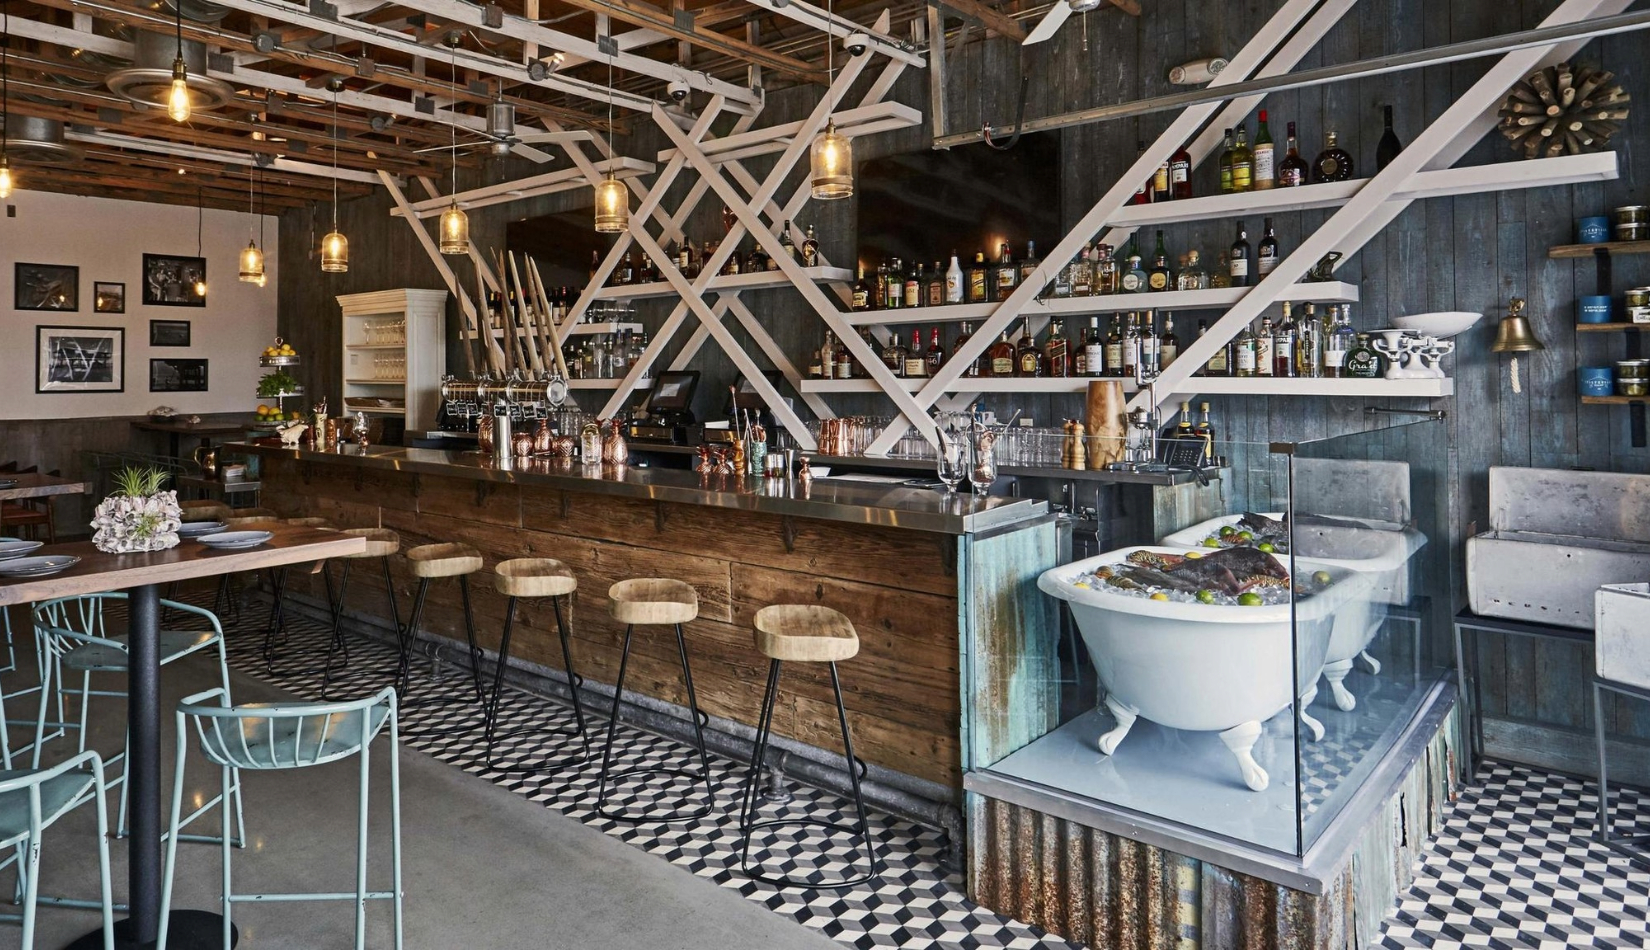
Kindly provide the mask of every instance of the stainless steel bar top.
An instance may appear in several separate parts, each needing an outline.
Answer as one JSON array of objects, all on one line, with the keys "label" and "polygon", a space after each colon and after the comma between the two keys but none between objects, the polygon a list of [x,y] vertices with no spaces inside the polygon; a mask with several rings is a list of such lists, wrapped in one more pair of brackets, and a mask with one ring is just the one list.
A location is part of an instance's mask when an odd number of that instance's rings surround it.
[{"label": "stainless steel bar top", "polygon": [[1008,497],[978,497],[885,483],[815,478],[809,486],[798,480],[707,475],[676,469],[599,466],[531,458],[501,464],[480,453],[389,446],[347,447],[334,451],[234,443],[225,448],[302,461],[541,487],[594,494],[682,503],[956,535],[971,534],[1045,516],[1049,510],[1043,500]]}]

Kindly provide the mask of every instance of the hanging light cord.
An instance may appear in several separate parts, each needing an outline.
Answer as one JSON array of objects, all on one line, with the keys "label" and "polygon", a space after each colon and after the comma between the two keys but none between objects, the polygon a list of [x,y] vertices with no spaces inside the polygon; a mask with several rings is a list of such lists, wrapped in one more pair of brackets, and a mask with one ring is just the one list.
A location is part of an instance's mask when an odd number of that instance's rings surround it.
[{"label": "hanging light cord", "polygon": [[833,0],[827,0],[827,46],[828,68],[828,81],[827,96],[833,99],[831,105],[830,112],[834,112],[834,32],[831,28],[834,24],[834,17]]},{"label": "hanging light cord", "polygon": [[608,174],[612,175],[612,162],[614,157],[613,148],[614,110],[613,69],[613,58],[610,54],[608,65],[608,99],[608,120],[609,126],[608,131],[609,160],[610,166]]},{"label": "hanging light cord", "polygon": [[457,107],[458,100],[457,91],[456,46],[452,46],[451,51],[452,64],[451,69],[452,83],[454,87],[453,100],[451,106],[452,120],[449,124],[451,144],[450,151],[452,178],[452,194],[454,203],[456,204],[457,185],[456,170],[456,126],[458,118]]},{"label": "hanging light cord", "polygon": [[6,157],[9,140],[9,0],[0,0],[0,36],[4,36],[0,41],[0,114],[6,121],[0,128],[0,157]]},{"label": "hanging light cord", "polygon": [[202,256],[203,241],[202,243],[204,209],[203,186],[198,184],[197,189],[197,257]]},{"label": "hanging light cord", "polygon": [[337,92],[335,88],[332,92],[332,100],[334,125],[332,132],[332,180],[333,201],[332,216],[333,232],[337,232],[337,213],[338,209],[337,186],[338,125],[337,100]]}]

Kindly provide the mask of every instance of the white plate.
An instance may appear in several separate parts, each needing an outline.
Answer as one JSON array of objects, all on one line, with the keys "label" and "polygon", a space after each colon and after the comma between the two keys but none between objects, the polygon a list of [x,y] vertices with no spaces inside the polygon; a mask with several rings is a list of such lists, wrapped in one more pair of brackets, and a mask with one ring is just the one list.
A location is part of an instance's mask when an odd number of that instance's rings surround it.
[{"label": "white plate", "polygon": [[251,548],[264,544],[273,538],[273,533],[266,531],[231,531],[205,535],[197,539],[203,544],[216,549],[227,550],[238,550]]},{"label": "white plate", "polygon": [[220,521],[206,521],[204,522],[189,522],[181,524],[177,532],[182,538],[193,538],[223,532],[227,525]]},{"label": "white plate", "polygon": [[46,556],[18,558],[0,562],[0,576],[17,577],[35,577],[55,574],[79,563],[81,558],[69,555],[50,555]]},{"label": "white plate", "polygon": [[0,560],[19,557],[43,546],[44,542],[9,538],[0,539]]}]

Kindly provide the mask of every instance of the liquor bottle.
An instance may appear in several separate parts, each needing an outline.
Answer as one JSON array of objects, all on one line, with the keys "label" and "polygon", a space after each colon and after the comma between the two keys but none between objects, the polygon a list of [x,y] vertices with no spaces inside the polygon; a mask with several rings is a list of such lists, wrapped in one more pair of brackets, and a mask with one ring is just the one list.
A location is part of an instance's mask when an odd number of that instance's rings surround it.
[{"label": "liquor bottle", "polygon": [[[877,361],[881,361],[883,357],[883,349],[881,345],[871,333],[869,327],[863,327],[858,328],[861,340]],[[853,360],[855,376],[868,378],[869,374],[856,356]]]},{"label": "liquor bottle", "polygon": [[1332,130],[1327,133],[1326,146],[1313,162],[1310,179],[1315,183],[1341,181],[1352,179],[1354,172],[1352,156],[1338,146],[1336,132]]},{"label": "liquor bottle", "polygon": [[908,378],[919,378],[928,376],[928,363],[922,343],[922,335],[920,329],[914,329],[911,346],[906,350],[904,365],[904,376]]},{"label": "liquor bottle", "polygon": [[1154,173],[1152,181],[1152,202],[1160,202],[1172,200],[1171,170],[1172,158],[1163,161]]},{"label": "liquor bottle", "polygon": [[883,352],[883,359],[885,364],[896,377],[904,377],[909,353],[906,347],[901,341],[900,335],[897,331],[890,335],[890,342]]},{"label": "liquor bottle", "polygon": [[1191,405],[1189,401],[1183,401],[1180,405],[1178,420],[1174,430],[1174,438],[1195,438],[1195,431],[1192,419]]},{"label": "liquor bottle", "polygon": [[726,275],[736,275],[742,272],[743,266],[742,255],[735,249],[727,258],[723,266],[722,273]]},{"label": "liquor bottle", "polygon": [[1257,247],[1257,268],[1259,277],[1263,278],[1272,272],[1279,260],[1279,249],[1273,226],[1273,219],[1267,216],[1264,220],[1264,235]]},{"label": "liquor bottle", "polygon": [[1069,340],[1064,334],[1063,320],[1056,320],[1052,322],[1049,335],[1044,344],[1044,371],[1046,376],[1064,378],[1072,375]]},{"label": "liquor bottle", "polygon": [[1153,292],[1160,292],[1172,289],[1172,272],[1168,265],[1167,253],[1164,242],[1163,233],[1160,229],[1157,233],[1157,241],[1154,253],[1154,263],[1147,276],[1147,288]]},{"label": "liquor bottle", "polygon": [[1104,344],[1103,354],[1104,374],[1113,377],[1123,375],[1123,333],[1120,325],[1121,315],[1114,314],[1109,331]]},{"label": "liquor bottle", "polygon": [[1259,111],[1256,136],[1253,152],[1253,189],[1258,190],[1268,190],[1274,187],[1276,178],[1275,145],[1269,131],[1267,110],[1263,109]]},{"label": "liquor bottle", "polygon": [[927,375],[932,375],[940,370],[945,361],[945,351],[941,342],[939,327],[932,327],[931,332],[930,343],[925,355]]},{"label": "liquor bottle", "polygon": [[924,306],[939,306],[945,303],[947,281],[942,263],[936,260],[924,284],[923,296]]},{"label": "liquor bottle", "polygon": [[852,379],[856,374],[854,370],[854,359],[848,347],[840,344],[836,347],[836,377],[840,379]]},{"label": "liquor bottle", "polygon": [[1356,378],[1373,379],[1379,377],[1381,372],[1381,361],[1379,355],[1369,346],[1367,334],[1357,333],[1355,343],[1346,356],[1343,376],[1347,378]]},{"label": "liquor bottle", "polygon": [[1052,283],[1049,291],[1054,298],[1068,298],[1072,296],[1073,282],[1078,259],[1086,250],[1086,248],[1060,269]]},{"label": "liquor bottle", "polygon": [[1120,277],[1121,289],[1124,293],[1145,293],[1148,289],[1148,276],[1141,266],[1141,256],[1136,252],[1127,258],[1127,267],[1122,272]]},{"label": "liquor bottle", "polygon": [[1099,318],[1091,315],[1089,326],[1085,331],[1083,342],[1083,369],[1081,376],[1097,377],[1105,375],[1105,339],[1099,327]]},{"label": "liquor bottle", "polygon": [[1174,330],[1174,324],[1172,312],[1164,311],[1164,327],[1159,346],[1159,358],[1161,369],[1168,369],[1179,355],[1179,342]]},{"label": "liquor bottle", "polygon": [[684,240],[677,248],[675,257],[678,270],[686,277],[691,277],[691,265],[693,253],[691,240]]},{"label": "liquor bottle", "polygon": [[1275,366],[1273,357],[1274,335],[1274,328],[1270,317],[1262,317],[1259,330],[1255,334],[1255,367],[1256,375],[1267,377],[1274,375]]},{"label": "liquor bottle", "polygon": [[1014,345],[1009,339],[1009,332],[1006,328],[1002,333],[1000,340],[992,345],[988,351],[989,363],[989,376],[1000,378],[1011,377],[1015,375],[1015,368],[1016,362]]},{"label": "liquor bottle", "polygon": [[1324,348],[1324,376],[1331,378],[1345,378],[1347,374],[1346,368],[1348,355],[1356,345],[1356,336],[1346,311],[1331,306],[1331,318],[1333,322],[1333,328],[1326,338]]},{"label": "liquor bottle", "polygon": [[1230,278],[1230,287],[1245,287],[1251,285],[1250,268],[1251,247],[1247,239],[1246,230],[1242,221],[1237,221],[1237,238],[1231,246],[1228,261],[1228,271]]},{"label": "liquor bottle", "polygon": [[1384,129],[1383,134],[1377,145],[1376,156],[1376,164],[1378,172],[1385,169],[1390,163],[1402,150],[1403,146],[1393,128],[1393,107],[1386,104],[1383,108],[1384,118]]},{"label": "liquor bottle", "polygon": [[616,283],[620,285],[628,285],[636,282],[634,259],[632,252],[626,252],[617,270]]},{"label": "liquor bottle", "polygon": [[1072,296],[1088,296],[1094,294],[1095,262],[1095,251],[1090,247],[1085,247],[1079,253],[1074,260],[1072,268]]},{"label": "liquor bottle", "polygon": [[1135,312],[1129,312],[1124,319],[1120,350],[1121,364],[1120,373],[1123,377],[1138,379],[1141,348],[1141,341]]},{"label": "liquor bottle", "polygon": [[1147,310],[1141,314],[1140,327],[1140,350],[1138,378],[1142,381],[1148,381],[1156,378],[1161,370],[1161,339],[1157,333],[1155,325],[1155,311]]},{"label": "liquor bottle", "polygon": [[1247,133],[1245,127],[1239,126],[1236,130],[1236,137],[1231,161],[1232,191],[1242,193],[1254,190],[1254,171],[1253,154],[1247,142]]},{"label": "liquor bottle", "polygon": [[1096,295],[1115,295],[1121,291],[1121,267],[1110,245],[1101,244],[1096,247],[1096,255],[1093,269],[1094,274],[1091,292]]},{"label": "liquor bottle", "polygon": [[834,335],[828,330],[824,336],[818,355],[820,378],[831,379],[835,377],[835,362]]},{"label": "liquor bottle", "polygon": [[907,271],[904,294],[904,307],[909,308],[914,308],[922,306],[925,300],[924,293],[924,285],[927,279],[921,264],[913,264]]},{"label": "liquor bottle", "polygon": [[1216,437],[1216,433],[1211,421],[1210,404],[1203,401],[1200,405],[1200,418],[1194,429],[1194,436],[1203,440],[1205,444],[1205,464],[1210,464],[1214,462],[1214,455],[1213,444]]},{"label": "liquor bottle", "polygon": [[1190,250],[1186,257],[1186,263],[1177,276],[1176,285],[1177,290],[1197,290],[1206,289],[1209,285],[1209,276],[1202,266],[1200,252],[1196,250]]},{"label": "liquor bottle", "polygon": [[1286,154],[1278,169],[1278,187],[1296,187],[1306,183],[1308,168],[1299,153],[1295,122],[1289,122],[1287,126]]},{"label": "liquor bottle", "polygon": [[855,311],[868,311],[871,307],[872,291],[865,278],[864,264],[859,264],[857,270],[858,276],[853,288],[851,301],[851,309]]},{"label": "liquor bottle", "polygon": [[589,278],[592,283],[595,279],[596,275],[600,269],[601,263],[601,255],[599,251],[593,250],[591,257],[591,263],[589,269]]},{"label": "liquor bottle", "polygon": [[1234,154],[1233,129],[1227,128],[1224,134],[1223,148],[1219,156],[1219,185],[1221,193],[1230,193],[1234,191],[1232,166]]},{"label": "liquor bottle", "polygon": [[1238,377],[1253,377],[1257,375],[1258,348],[1256,336],[1246,323],[1236,339],[1235,348],[1234,375]]},{"label": "liquor bottle", "polygon": [[[760,273],[769,269],[770,260],[766,252],[760,245],[755,245],[746,257],[744,272],[749,273]],[[881,304],[876,304],[880,308]]]},{"label": "liquor bottle", "polygon": [[[765,271],[772,272],[781,270],[777,259],[771,255],[764,253],[762,259]],[[793,247],[790,256],[794,259],[796,255]]]},{"label": "liquor bottle", "polygon": [[1296,357],[1296,347],[1298,339],[1297,327],[1292,317],[1291,302],[1286,301],[1282,305],[1283,309],[1281,322],[1273,329],[1272,339],[1273,365],[1273,376],[1291,378],[1297,376]]},{"label": "liquor bottle", "polygon": [[1176,200],[1188,199],[1194,196],[1191,183],[1191,156],[1183,144],[1170,158],[1170,179],[1171,197]]},{"label": "liquor bottle", "polygon": [[1316,313],[1314,304],[1306,304],[1304,317],[1297,322],[1297,338],[1295,348],[1296,375],[1305,378],[1317,378],[1322,376],[1322,360],[1323,326]]},{"label": "liquor bottle", "polygon": [[1014,291],[1018,281],[1019,272],[1013,260],[1010,245],[1006,242],[1001,242],[999,250],[999,254],[992,273],[992,300],[1004,300]]},{"label": "liquor bottle", "polygon": [[[807,369],[807,377],[816,379],[823,378],[822,360],[823,346],[811,352]],[[571,366],[569,370],[571,373]]]},{"label": "liquor bottle", "polygon": [[[1153,178],[1149,175],[1142,183],[1130,200],[1128,204],[1137,205],[1150,203],[1153,183]],[[1142,139],[1137,144],[1137,157],[1145,152],[1146,144]]]},{"label": "liquor bottle", "polygon": [[1015,375],[1020,377],[1035,378],[1043,376],[1043,355],[1036,345],[1030,329],[1029,318],[1024,321],[1022,335],[1016,349],[1016,358]]},{"label": "liquor bottle", "polygon": [[898,258],[894,258],[887,264],[884,297],[884,308],[889,309],[902,309],[904,305],[904,277],[903,262]]},{"label": "liquor bottle", "polygon": [[965,278],[954,249],[950,257],[950,262],[945,273],[945,290],[944,301],[949,304],[963,302],[965,293]]},{"label": "liquor bottle", "polygon": [[985,256],[983,252],[976,252],[974,261],[967,273],[967,285],[966,294],[968,303],[978,303],[987,302],[989,298],[989,288],[988,269],[985,262]]},{"label": "liquor bottle", "polygon": [[1017,279],[1016,284],[1022,284],[1032,279],[1033,274],[1042,262],[1037,256],[1034,241],[1027,241],[1027,255],[1019,262]]},{"label": "liquor bottle", "polygon": [[1219,254],[1216,267],[1210,273],[1209,286],[1213,288],[1227,288],[1233,286],[1230,271],[1229,252],[1223,249]]},{"label": "liquor bottle", "polygon": [[818,256],[819,244],[816,234],[814,225],[810,224],[807,228],[801,249],[802,255],[802,262],[805,267],[815,267],[818,263]]}]

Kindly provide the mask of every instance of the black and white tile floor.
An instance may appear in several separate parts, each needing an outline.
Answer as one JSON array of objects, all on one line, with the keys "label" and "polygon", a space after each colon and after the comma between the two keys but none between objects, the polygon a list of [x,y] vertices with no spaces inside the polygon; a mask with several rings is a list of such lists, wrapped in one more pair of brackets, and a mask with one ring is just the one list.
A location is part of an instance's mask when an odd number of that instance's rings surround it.
[{"label": "black and white tile floor", "polygon": [[[1451,808],[1443,831],[1427,850],[1419,874],[1374,945],[1385,949],[1650,947],[1650,874],[1592,840],[1596,787],[1572,778],[1489,764]],[[937,859],[944,844],[940,832],[873,812],[872,833],[884,867],[878,882],[845,890],[777,890],[740,874],[736,813],[746,766],[712,754],[714,789],[708,818],[688,822],[630,824],[611,821],[596,813],[595,764],[544,774],[517,774],[488,769],[466,708],[437,706],[408,711],[402,728],[425,734],[405,740],[409,745],[658,856],[855,948],[1082,950],[1076,945],[975,905],[964,897],[961,880],[940,870]],[[752,855],[768,872],[794,876],[850,874],[863,855],[812,830],[771,836]],[[318,675],[269,676],[260,655],[264,612],[254,607],[228,628],[230,665],[310,698],[319,693]],[[688,746],[621,725],[615,771],[646,764],[683,768],[694,765]],[[500,732],[559,729],[573,724],[571,709],[544,698],[513,690],[506,697]],[[354,640],[355,661],[338,679],[343,694],[383,686],[390,649]],[[851,822],[851,803],[827,792],[796,785],[784,814]],[[566,736],[528,734],[500,742],[502,761],[578,754],[579,742]],[[315,656],[324,648],[325,631],[311,621],[295,619],[283,654]],[[1650,796],[1627,791],[1617,800],[1616,820],[1623,830],[1650,828]],[[415,684],[414,696],[461,695],[469,680],[451,669],[440,684]],[[647,802],[638,793],[667,786],[641,777],[625,780],[610,801],[621,805]],[[600,757],[606,705],[590,711],[591,754]],[[696,805],[708,800],[704,786],[671,786]]]}]

